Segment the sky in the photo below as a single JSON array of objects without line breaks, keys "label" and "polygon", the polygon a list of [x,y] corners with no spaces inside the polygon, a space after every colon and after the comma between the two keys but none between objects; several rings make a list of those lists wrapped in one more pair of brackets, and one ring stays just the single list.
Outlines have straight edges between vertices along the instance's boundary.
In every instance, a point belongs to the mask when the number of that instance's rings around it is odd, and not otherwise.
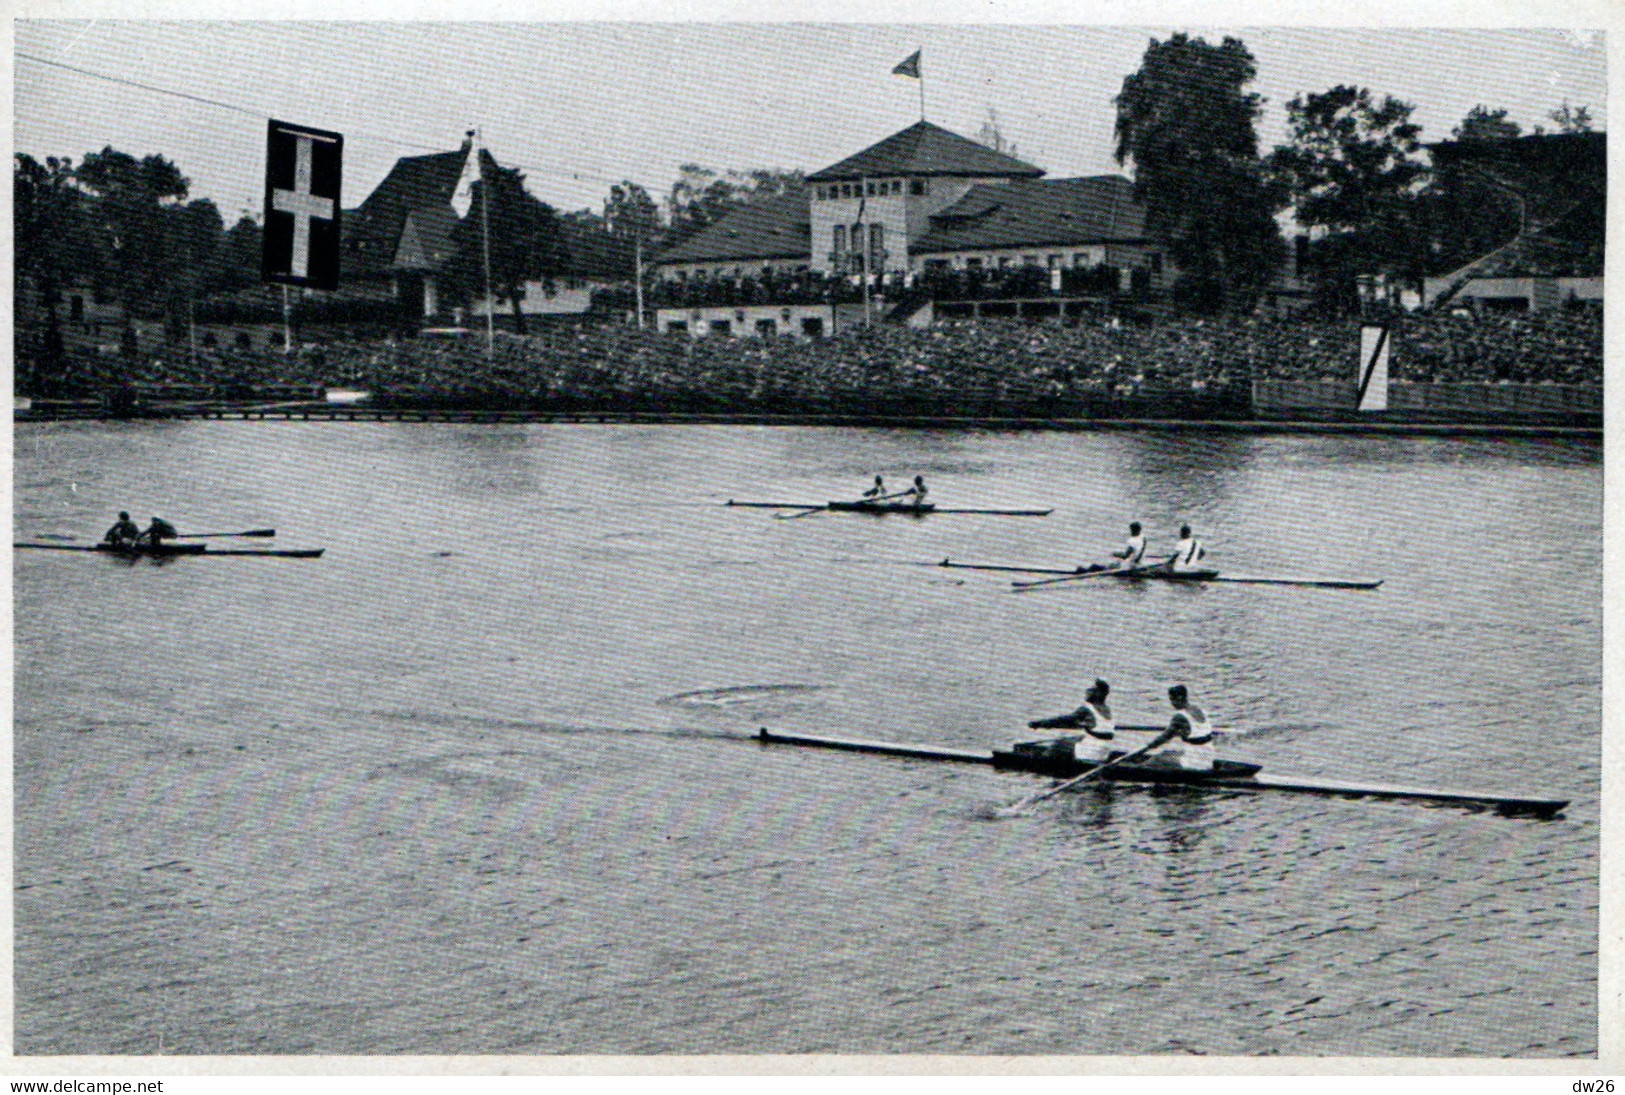
[{"label": "sky", "polygon": [[[1254,89],[1267,99],[1259,130],[1264,151],[1285,139],[1285,104],[1295,95],[1349,82],[1414,103],[1424,140],[1444,140],[1474,104],[1506,109],[1528,131],[1561,103],[1588,106],[1600,129],[1607,122],[1605,36],[1594,30],[1259,27],[1176,23],[1106,26],[1019,23],[461,22],[224,22],[25,18],[13,23],[13,139],[15,151],[74,158],[107,146],[138,155],[162,152],[192,180],[192,196],[213,199],[229,222],[262,206],[266,118],[339,131],[346,136],[344,207],[360,205],[398,157],[457,149],[465,130],[478,126],[498,161],[525,169],[532,192],[559,209],[599,208],[611,183],[628,177],[662,196],[685,162],[726,169],[826,167],[919,119],[921,85],[890,70],[921,48],[927,118],[972,138],[992,112],[1019,156],[1058,178],[1121,171],[1112,156],[1113,99],[1151,41],[1182,30],[1216,42],[1227,34],[1243,38],[1259,63]],[[191,100],[97,78],[74,69],[195,97]]]}]

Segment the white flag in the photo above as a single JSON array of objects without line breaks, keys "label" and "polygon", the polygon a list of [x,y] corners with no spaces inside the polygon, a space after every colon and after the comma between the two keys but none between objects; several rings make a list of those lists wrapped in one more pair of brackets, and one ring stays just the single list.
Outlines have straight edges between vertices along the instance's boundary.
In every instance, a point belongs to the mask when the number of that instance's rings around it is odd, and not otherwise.
[{"label": "white flag", "polygon": [[481,179],[480,147],[476,131],[468,131],[469,153],[451,199],[451,204],[460,219],[467,216],[472,205],[474,184]]}]

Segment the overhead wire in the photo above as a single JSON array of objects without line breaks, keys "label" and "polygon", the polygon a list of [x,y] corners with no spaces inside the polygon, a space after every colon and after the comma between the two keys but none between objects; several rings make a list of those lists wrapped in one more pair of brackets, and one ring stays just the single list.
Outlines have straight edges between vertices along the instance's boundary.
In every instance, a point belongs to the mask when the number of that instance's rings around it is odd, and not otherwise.
[{"label": "overhead wire", "polygon": [[[50,67],[61,69],[104,82],[130,87],[268,120],[273,116],[265,111],[127,78],[108,74],[19,51],[13,55],[19,59]],[[615,178],[579,171],[552,170],[519,163],[508,164],[531,175],[549,178],[608,183],[612,185],[627,181],[625,177]],[[446,149],[406,139],[399,136],[351,129],[345,132],[346,140],[356,138],[381,142],[402,149],[442,152]]]}]

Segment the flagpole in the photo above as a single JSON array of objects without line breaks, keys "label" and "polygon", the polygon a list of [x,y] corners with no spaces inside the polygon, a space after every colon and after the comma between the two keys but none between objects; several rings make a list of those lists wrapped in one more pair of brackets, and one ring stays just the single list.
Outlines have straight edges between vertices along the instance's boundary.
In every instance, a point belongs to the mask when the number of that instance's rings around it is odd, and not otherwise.
[{"label": "flagpole", "polygon": [[284,336],[284,355],[292,354],[291,316],[291,308],[288,285],[284,282],[281,286],[282,292],[282,305]]},{"label": "flagpole", "polygon": [[489,186],[483,175],[482,136],[477,128],[474,151],[479,173],[482,213],[482,240],[488,361],[494,358],[494,303],[491,290],[489,222]]},{"label": "flagpole", "polygon": [[865,327],[872,326],[870,296],[870,266],[869,257],[871,249],[871,241],[866,219],[866,204],[868,179],[863,177],[860,181],[860,201],[858,223],[863,230],[862,256],[863,300],[864,305]]},{"label": "flagpole", "polygon": [[[922,122],[926,120],[926,115],[925,92],[923,70],[923,60],[919,68],[919,87],[921,118]],[[923,55],[923,44],[917,52]]]}]

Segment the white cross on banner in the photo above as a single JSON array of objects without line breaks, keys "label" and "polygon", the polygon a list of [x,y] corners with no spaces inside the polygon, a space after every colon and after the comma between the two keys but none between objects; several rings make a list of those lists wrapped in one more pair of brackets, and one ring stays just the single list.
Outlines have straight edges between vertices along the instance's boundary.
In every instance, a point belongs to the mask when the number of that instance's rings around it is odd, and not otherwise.
[{"label": "white cross on banner", "polygon": [[341,134],[271,120],[268,127],[264,242],[261,274],[266,281],[331,290],[338,287],[341,219],[340,202],[343,138]]}]

